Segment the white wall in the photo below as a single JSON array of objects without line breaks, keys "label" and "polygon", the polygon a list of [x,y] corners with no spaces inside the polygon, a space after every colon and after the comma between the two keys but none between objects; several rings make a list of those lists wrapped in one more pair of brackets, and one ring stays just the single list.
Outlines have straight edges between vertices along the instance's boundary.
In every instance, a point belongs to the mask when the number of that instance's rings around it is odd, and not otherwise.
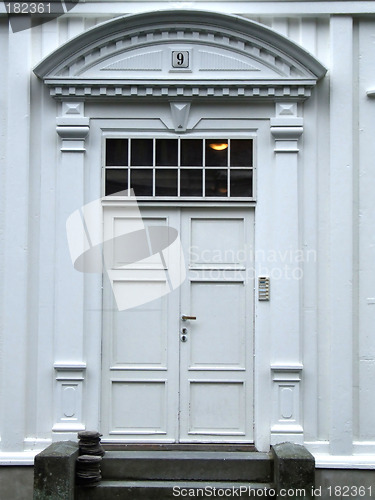
[{"label": "white wall", "polygon": [[[304,133],[300,141],[299,178],[300,240],[305,251],[311,250],[311,259],[305,263],[301,299],[303,382],[303,417],[305,441],[326,463],[323,454],[344,455],[375,452],[375,388],[375,344],[373,332],[375,321],[375,171],[373,164],[375,153],[375,100],[366,95],[366,90],[375,89],[374,19],[363,14],[357,18],[327,15],[331,2],[310,2],[318,15],[286,17],[292,12],[307,11],[309,2],[215,2],[215,9],[225,12],[245,13],[247,17],[265,24],[294,40],[315,55],[329,70],[304,106]],[[53,365],[55,312],[54,290],[56,243],[56,161],[58,138],[54,127],[58,105],[30,70],[42,58],[70,38],[124,9],[124,3],[109,2],[106,17],[99,14],[105,10],[102,3],[80,4],[80,15],[72,14],[30,30],[7,36],[8,26],[0,17],[0,65],[2,69],[0,105],[0,272],[1,276],[0,343],[1,383],[0,387],[1,457],[8,460],[12,453],[43,447],[51,437],[54,373]],[[130,12],[164,6],[170,8],[173,2],[138,2],[128,4]],[[358,13],[372,9],[371,2],[356,2]],[[212,2],[199,2],[200,7],[212,8]],[[338,2],[344,10],[355,2]],[[22,462],[27,455],[11,455]]]}]

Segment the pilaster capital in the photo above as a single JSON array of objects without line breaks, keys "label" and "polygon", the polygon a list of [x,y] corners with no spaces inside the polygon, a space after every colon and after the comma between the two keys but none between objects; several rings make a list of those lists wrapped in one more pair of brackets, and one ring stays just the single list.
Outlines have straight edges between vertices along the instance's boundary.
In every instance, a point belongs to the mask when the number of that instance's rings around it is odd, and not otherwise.
[{"label": "pilaster capital", "polygon": [[284,103],[278,102],[276,104],[276,116],[270,120],[270,131],[275,140],[275,146],[274,151],[278,153],[295,153],[299,151],[298,146],[298,140],[303,132],[303,118],[297,116],[297,103],[293,102]]},{"label": "pilaster capital", "polygon": [[84,143],[89,131],[89,118],[84,116],[84,102],[62,102],[62,115],[56,119],[56,131],[62,140],[61,151],[64,152],[85,152]]}]

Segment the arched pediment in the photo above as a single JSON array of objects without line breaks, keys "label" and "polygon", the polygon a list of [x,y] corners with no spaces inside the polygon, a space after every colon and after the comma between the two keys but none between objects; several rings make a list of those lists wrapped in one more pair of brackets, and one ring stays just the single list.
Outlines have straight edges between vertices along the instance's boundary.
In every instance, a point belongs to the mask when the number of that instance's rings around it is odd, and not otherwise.
[{"label": "arched pediment", "polygon": [[120,17],[97,26],[66,43],[42,61],[33,71],[50,87],[52,96],[61,98],[73,96],[87,98],[142,96],[224,97],[239,96],[259,98],[270,97],[306,98],[310,95],[311,89],[326,72],[325,68],[310,54],[293,42],[261,24],[239,17],[203,11],[158,11]]}]

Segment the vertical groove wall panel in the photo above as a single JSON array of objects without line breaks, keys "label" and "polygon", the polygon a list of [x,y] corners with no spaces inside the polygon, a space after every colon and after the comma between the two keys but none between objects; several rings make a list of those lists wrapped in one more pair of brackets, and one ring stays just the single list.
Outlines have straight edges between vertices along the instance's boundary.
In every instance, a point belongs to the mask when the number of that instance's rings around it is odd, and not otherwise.
[{"label": "vertical groove wall panel", "polygon": [[7,68],[11,76],[8,80],[8,106],[5,176],[5,220],[4,229],[6,236],[4,247],[4,263],[3,284],[5,291],[3,303],[4,329],[7,333],[3,343],[5,355],[3,362],[3,374],[2,378],[4,403],[1,408],[2,436],[2,451],[22,451],[24,445],[26,412],[25,407],[27,373],[26,366],[28,339],[28,297],[31,292],[28,276],[28,220],[29,198],[29,170],[30,152],[29,148],[30,112],[30,54],[31,42],[30,29],[16,33],[9,33],[8,60]]},{"label": "vertical groove wall panel", "polygon": [[[40,169],[41,159],[40,155],[41,143],[39,133],[39,112],[41,104],[38,94],[38,82],[34,74],[30,74],[30,148],[29,183],[30,189],[28,226],[29,230],[28,241],[28,259],[29,279],[32,284],[32,292],[28,298],[28,337],[29,345],[27,353],[27,374],[26,406],[28,410],[28,417],[26,421],[25,437],[36,435],[36,401],[38,381],[37,366],[34,362],[37,358],[38,340],[37,334],[39,318],[38,298],[39,294],[38,266],[34,265],[38,260],[38,256],[40,244],[40,234],[39,227],[40,215],[37,204],[40,194]],[[41,51],[42,25],[40,25],[30,30],[32,45],[30,65],[34,66],[42,56]]]},{"label": "vertical groove wall panel", "polygon": [[374,137],[375,133],[375,98],[369,98],[366,94],[367,90],[375,89],[375,63],[374,38],[374,25],[373,20],[362,20],[359,25],[359,70],[360,74],[359,83],[359,144],[360,148],[359,165],[359,189],[360,201],[358,222],[359,228],[359,354],[359,382],[360,386],[359,399],[359,438],[366,441],[375,440],[374,416],[375,412],[374,381],[375,377],[375,338],[374,334],[375,316],[375,216],[375,178],[374,169],[375,147]]},{"label": "vertical groove wall panel", "polygon": [[353,198],[353,58],[353,21],[350,17],[334,16],[331,19],[331,45],[330,88],[331,92],[330,109],[331,116],[330,131],[330,267],[329,281],[330,297],[329,303],[330,311],[330,375],[329,379],[331,404],[330,413],[330,454],[347,455],[352,454],[353,392],[352,388],[353,378],[352,360],[353,312]]},{"label": "vertical groove wall panel", "polygon": [[354,18],[353,23],[353,119],[352,125],[353,141],[353,219],[352,223],[353,227],[353,324],[353,378],[352,382],[353,386],[353,440],[357,441],[359,433],[359,385],[359,320],[358,316],[359,308],[359,278],[358,274],[359,256],[359,229],[358,225],[359,211],[359,132],[358,128],[359,120],[359,95],[358,91],[359,71],[359,22]]},{"label": "vertical groove wall panel", "polygon": [[[35,201],[35,209],[40,215],[39,225],[40,241],[38,256],[38,312],[39,320],[37,333],[38,347],[35,362],[38,374],[38,380],[36,388],[36,439],[46,439],[50,437],[53,403],[52,405],[53,357],[54,302],[55,252],[55,198],[56,188],[55,183],[57,167],[57,136],[55,128],[58,104],[49,95],[48,90],[38,81],[34,87],[35,97],[33,101],[33,108],[37,117],[36,122],[37,136],[36,145],[40,159],[39,178],[39,191],[40,195]],[[42,28],[41,49],[42,54],[50,52],[51,47],[58,45],[58,31],[50,31],[49,22]]]},{"label": "vertical groove wall panel", "polygon": [[272,29],[284,36],[288,36],[288,19],[284,18],[273,18],[272,21]]},{"label": "vertical groove wall panel", "polygon": [[[317,374],[318,384],[318,440],[329,440],[329,386],[326,382],[329,378],[329,350],[327,346],[329,335],[329,291],[327,285],[327,278],[329,271],[329,263],[327,257],[329,253],[329,145],[330,132],[329,125],[330,120],[329,113],[329,76],[326,76],[319,84],[315,90],[318,107],[317,111],[318,115],[316,144],[317,152],[317,168],[318,224],[317,247],[318,263],[317,274],[318,295],[317,299],[318,315],[318,344],[317,348],[318,362],[318,370]],[[328,20],[317,19],[316,57],[321,61],[325,60],[329,68],[329,25]]]},{"label": "vertical groove wall panel", "polygon": [[[7,102],[8,104],[8,89],[5,76],[0,79],[0,174],[0,276],[4,276],[5,227],[5,199],[6,167],[6,155],[5,157],[6,145],[7,115],[8,111]],[[4,350],[4,334],[5,330],[4,319],[4,301],[6,292],[3,280],[0,283],[0,409],[4,408],[6,399],[5,391],[5,387],[1,382],[3,377],[1,373],[3,365],[3,359],[5,355]],[[0,45],[2,49],[0,52],[0,66],[5,72],[8,67],[8,20],[5,18],[0,18]],[[0,438],[3,431],[1,424],[2,420],[0,417]]]},{"label": "vertical groove wall panel", "polygon": [[[303,296],[302,305],[302,315],[303,343],[302,347],[303,351],[304,379],[303,393],[304,411],[304,429],[306,441],[316,441],[318,437],[318,379],[314,375],[318,370],[317,343],[317,299],[318,295],[317,276],[318,265],[317,260],[317,244],[318,188],[317,184],[318,172],[317,150],[319,122],[320,117],[318,112],[319,100],[318,94],[315,88],[313,95],[304,105],[304,124],[303,147],[300,154],[303,159],[300,171],[300,196],[299,203],[302,210],[301,225],[302,234],[301,247],[304,253],[302,291]],[[312,53],[316,53],[316,21],[312,19],[301,25],[300,40],[301,45]]]},{"label": "vertical groove wall panel", "polygon": [[54,19],[45,24],[41,25],[42,36],[41,43],[41,58],[43,58],[54,51],[59,46],[58,33],[58,19]]}]

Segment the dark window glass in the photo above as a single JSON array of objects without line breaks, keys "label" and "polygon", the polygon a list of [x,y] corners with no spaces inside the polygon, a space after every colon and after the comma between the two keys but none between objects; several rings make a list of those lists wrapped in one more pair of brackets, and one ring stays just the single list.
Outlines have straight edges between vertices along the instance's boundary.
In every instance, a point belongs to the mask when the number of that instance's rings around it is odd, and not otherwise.
[{"label": "dark window glass", "polygon": [[202,170],[198,169],[181,169],[180,174],[180,196],[202,196]]},{"label": "dark window glass", "polygon": [[252,182],[253,172],[250,170],[232,170],[231,168],[230,175],[230,193],[231,197],[252,197]]},{"label": "dark window glass", "polygon": [[178,139],[156,139],[156,166],[178,166]]},{"label": "dark window glass", "polygon": [[225,139],[212,139],[206,140],[205,155],[205,166],[227,166],[228,158],[228,141]]},{"label": "dark window glass", "polygon": [[128,139],[106,139],[106,158],[105,162],[106,166],[128,166]]},{"label": "dark window glass", "polygon": [[118,193],[128,189],[128,173],[127,169],[105,169],[105,195],[107,196],[112,195],[117,193],[122,194],[124,193]]},{"label": "dark window glass", "polygon": [[181,139],[181,166],[199,166],[203,165],[203,141],[200,139]]},{"label": "dark window glass", "polygon": [[131,186],[134,190],[135,196],[152,196],[153,192],[153,173],[152,169],[131,169]]},{"label": "dark window glass", "polygon": [[178,171],[175,169],[157,169],[155,175],[155,196],[177,196],[178,193],[177,190]]},{"label": "dark window glass", "polygon": [[227,170],[221,169],[206,169],[205,174],[205,190],[206,196],[227,196]]},{"label": "dark window glass", "polygon": [[230,145],[230,166],[252,166],[252,153],[253,155],[252,146],[252,140],[232,139]]},{"label": "dark window glass", "polygon": [[153,139],[131,139],[131,166],[153,166]]}]

